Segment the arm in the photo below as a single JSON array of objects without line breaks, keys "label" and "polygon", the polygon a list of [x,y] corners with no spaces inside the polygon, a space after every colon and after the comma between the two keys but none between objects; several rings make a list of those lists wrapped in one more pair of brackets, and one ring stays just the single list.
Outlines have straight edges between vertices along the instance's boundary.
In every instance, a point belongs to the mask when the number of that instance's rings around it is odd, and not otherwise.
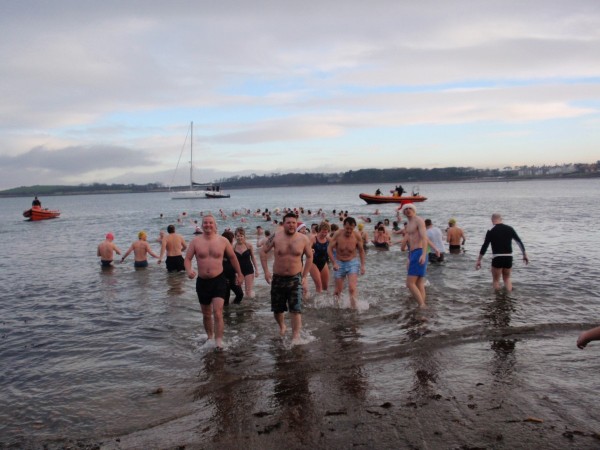
[{"label": "arm", "polygon": [[259,266],[258,266],[256,261],[255,256],[253,249],[253,246],[249,243],[247,243],[247,246],[250,251],[251,259],[253,265],[255,270],[255,276],[259,276]]},{"label": "arm", "polygon": [[146,245],[145,245],[147,253],[154,257],[155,258],[159,258],[159,255],[155,254],[152,250],[149,244],[149,243],[146,242]]},{"label": "arm", "polygon": [[577,341],[577,346],[581,349],[585,348],[588,343],[596,340],[600,340],[600,326],[595,328],[591,329],[581,333]]},{"label": "arm", "polygon": [[269,251],[274,247],[274,241],[275,233],[269,237],[269,238],[263,245],[260,252],[260,256],[261,264],[263,271],[265,279],[269,285],[271,283],[271,274],[268,268],[267,256]]},{"label": "arm", "polygon": [[362,238],[358,232],[357,239],[357,249],[358,249],[361,266],[361,275],[365,275],[365,252],[362,240]]},{"label": "arm", "polygon": [[423,250],[420,258],[419,259],[419,263],[423,265],[426,261],[428,256],[427,253],[428,238],[427,237],[426,228],[423,220],[419,220],[417,227],[418,227],[419,235],[421,238],[421,246]]},{"label": "arm", "polygon": [[313,250],[309,239],[305,236],[305,243],[303,252],[306,258],[305,260],[304,267],[302,273],[302,277],[303,281],[308,275],[313,264]]},{"label": "arm", "polygon": [[337,243],[337,232],[330,240],[327,250],[328,255],[329,259],[332,263],[333,270],[337,270],[340,268],[339,267],[335,258],[334,259],[333,251],[335,247],[336,249]]},{"label": "arm", "polygon": [[490,241],[489,230],[486,234],[486,235],[484,243],[481,248],[480,253],[477,260],[475,268],[478,270],[481,268],[481,262],[482,258],[486,252],[488,247],[490,243]]},{"label": "arm", "polygon": [[461,246],[462,245],[463,247],[466,241],[466,239],[465,235],[463,231],[461,231],[462,242]]},{"label": "arm", "polygon": [[236,255],[230,242],[226,238],[222,238],[226,241],[225,253],[236,273],[236,284],[240,285],[244,277]]},{"label": "arm", "polygon": [[526,253],[525,248],[523,243],[515,231],[513,229],[513,238],[521,250],[522,251],[523,259],[526,265],[529,263],[529,260]]},{"label": "arm", "polygon": [[158,259],[158,263],[162,263],[161,262],[166,251],[167,241],[167,239],[163,238],[161,242],[161,248],[160,255]]},{"label": "arm", "polygon": [[438,256],[439,258],[440,254],[440,251],[429,238],[427,238],[427,242],[429,247],[433,250],[437,257]]},{"label": "arm", "polygon": [[132,244],[127,251],[123,256],[121,259],[121,263],[125,261],[125,260],[128,256],[133,250],[134,248]]},{"label": "arm", "polygon": [[191,279],[195,278],[196,274],[193,270],[192,265],[192,260],[195,253],[195,242],[196,241],[192,240],[189,247],[188,247],[184,261],[184,266],[188,275],[189,278]]},{"label": "arm", "polygon": [[121,255],[121,252],[119,248],[114,244],[113,245],[113,250],[119,255]]}]

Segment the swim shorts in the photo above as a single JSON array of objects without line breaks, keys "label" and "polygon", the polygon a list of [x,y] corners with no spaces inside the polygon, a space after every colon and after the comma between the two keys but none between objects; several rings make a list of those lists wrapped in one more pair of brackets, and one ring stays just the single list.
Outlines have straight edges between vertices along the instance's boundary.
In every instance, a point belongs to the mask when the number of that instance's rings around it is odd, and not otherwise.
[{"label": "swim shorts", "polygon": [[444,261],[444,253],[440,253],[440,254],[439,258],[435,253],[429,253],[428,256],[429,262],[434,263],[440,263]]},{"label": "swim shorts", "polygon": [[196,283],[196,290],[199,301],[201,305],[210,305],[214,298],[218,298],[225,299],[228,293],[229,289],[226,278],[223,273],[222,273],[217,276],[209,279],[205,279],[198,277]]},{"label": "swim shorts", "polygon": [[357,257],[353,259],[348,261],[342,261],[338,260],[336,261],[339,267],[338,271],[334,271],[334,278],[337,279],[343,278],[350,274],[354,274],[358,275],[360,272],[360,259]]},{"label": "swim shorts", "polygon": [[459,253],[461,249],[461,246],[459,245],[449,245],[450,254],[451,253]]},{"label": "swim shorts", "polygon": [[495,268],[508,269],[512,268],[513,261],[513,257],[511,256],[493,256],[491,265]]},{"label": "swim shorts", "polygon": [[137,268],[143,268],[148,267],[148,261],[146,260],[142,261],[135,261],[134,263],[134,267]]},{"label": "swim shorts", "polygon": [[413,250],[409,252],[409,259],[408,276],[425,277],[426,273],[427,263],[427,257],[424,264],[420,264],[419,261],[420,258],[423,253],[423,248]]},{"label": "swim shorts", "polygon": [[108,267],[112,266],[113,260],[101,260],[101,266],[104,267]]},{"label": "swim shorts", "polygon": [[302,277],[300,273],[292,276],[282,276],[275,274],[273,275],[271,283],[271,311],[275,313],[282,313],[289,310],[290,312],[297,313],[302,313]]},{"label": "swim shorts", "polygon": [[181,271],[185,271],[184,260],[181,254],[176,256],[167,256],[166,261],[165,261],[168,272]]}]

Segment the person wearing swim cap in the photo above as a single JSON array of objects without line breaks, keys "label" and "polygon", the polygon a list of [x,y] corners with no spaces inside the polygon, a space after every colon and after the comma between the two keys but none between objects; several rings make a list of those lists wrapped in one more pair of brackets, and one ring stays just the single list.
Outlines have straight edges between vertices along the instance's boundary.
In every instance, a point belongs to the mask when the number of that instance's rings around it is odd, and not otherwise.
[{"label": "person wearing swim cap", "polygon": [[456,220],[452,217],[448,222],[448,227],[446,233],[446,239],[449,245],[449,252],[453,254],[460,253],[461,247],[465,245],[466,239],[464,233],[462,229],[456,226]]},{"label": "person wearing swim cap", "polygon": [[114,237],[113,233],[108,232],[105,237],[105,240],[101,242],[98,246],[97,251],[97,256],[101,258],[100,262],[101,262],[102,267],[111,267],[113,264],[113,259],[115,251],[119,255],[121,255],[121,250],[113,243]]},{"label": "person wearing swim cap", "polygon": [[120,262],[123,263],[127,257],[131,252],[134,252],[134,267],[139,268],[143,268],[148,267],[147,254],[149,254],[155,258],[159,258],[159,256],[153,252],[147,240],[147,233],[144,231],[140,231],[138,234],[138,240],[133,242],[127,251],[122,257]]},{"label": "person wearing swim cap", "polygon": [[406,237],[409,250],[409,262],[406,282],[406,286],[417,301],[421,308],[426,307],[425,275],[426,277],[428,239],[424,220],[417,215],[417,210],[415,205],[411,203],[406,203],[400,208],[400,212],[407,218]]}]

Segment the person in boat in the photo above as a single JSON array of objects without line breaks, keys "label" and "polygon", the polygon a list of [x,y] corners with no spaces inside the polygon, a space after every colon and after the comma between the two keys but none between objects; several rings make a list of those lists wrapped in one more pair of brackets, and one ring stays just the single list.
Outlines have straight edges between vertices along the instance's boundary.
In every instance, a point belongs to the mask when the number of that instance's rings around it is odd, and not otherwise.
[{"label": "person in boat", "polygon": [[376,196],[380,196],[382,195],[382,191],[378,188],[375,193]]},{"label": "person in boat", "polygon": [[512,240],[516,242],[522,253],[523,260],[527,266],[529,260],[524,245],[514,229],[507,225],[503,224],[502,217],[499,213],[494,213],[491,218],[493,225],[491,229],[487,231],[484,242],[481,248],[475,267],[478,271],[481,267],[481,261],[490,243],[492,248],[492,268],[493,286],[495,290],[500,290],[500,277],[502,277],[505,288],[508,292],[512,291],[511,273],[513,260],[512,253]]},{"label": "person in boat", "polygon": [[175,226],[171,223],[167,228],[167,236],[164,236],[161,243],[161,252],[158,261],[160,265],[166,252],[166,261],[165,261],[168,272],[178,272],[185,271],[184,260],[182,254],[182,252],[186,250],[187,244],[183,236],[175,232]]},{"label": "person in boat", "polygon": [[114,252],[121,256],[121,250],[113,243],[114,237],[113,233],[108,232],[105,237],[105,240],[98,245],[97,252],[97,256],[101,258],[100,260],[102,267],[111,267],[113,264]]},{"label": "person in boat", "polygon": [[147,240],[147,233],[144,231],[140,231],[138,234],[138,240],[133,242],[127,251],[123,256],[120,261],[122,264],[131,252],[135,253],[134,254],[134,267],[139,268],[143,268],[148,267],[147,255],[149,254],[155,258],[159,258],[159,255],[155,254],[152,250]]},{"label": "person in boat", "polygon": [[405,215],[408,223],[406,231],[406,242],[403,242],[402,247],[407,246],[409,251],[409,261],[406,282],[407,287],[418,303],[419,307],[423,308],[426,307],[426,301],[425,280],[427,264],[427,256],[428,241],[425,224],[424,220],[417,215],[417,211],[415,205],[411,203],[405,203],[401,209],[401,213]]},{"label": "person in boat", "polygon": [[36,195],[34,199],[32,202],[32,208],[37,209],[41,209],[41,202]]},{"label": "person in boat", "polygon": [[338,303],[344,286],[344,280],[348,278],[348,287],[349,291],[351,308],[356,309],[357,305],[357,288],[359,272],[363,276],[365,272],[365,252],[360,234],[355,230],[356,222],[353,217],[347,217],[343,223],[343,228],[333,236],[328,247],[328,255],[333,264],[335,283],[335,290],[334,295]]},{"label": "person in boat", "polygon": [[[261,248],[260,258],[265,279],[271,286],[271,310],[278,325],[280,336],[284,336],[287,329],[284,314],[288,310],[291,314],[292,336],[292,343],[298,343],[300,339],[300,333],[302,325],[302,293],[301,286],[310,272],[313,259],[313,253],[308,237],[297,231],[297,219],[295,213],[287,213],[283,218],[283,229],[274,233]],[[269,270],[267,261],[268,253],[274,248],[273,276]],[[303,255],[305,260],[303,265],[302,259]]]},{"label": "person in boat", "polygon": [[[203,322],[206,333],[209,340],[215,340],[215,351],[223,351],[223,339],[224,329],[223,310],[225,299],[229,289],[223,268],[223,260],[226,254],[236,273],[236,284],[241,284],[244,278],[235,253],[231,244],[227,238],[217,234],[216,220],[212,214],[205,214],[202,223],[203,234],[196,236],[189,244],[184,261],[187,274],[190,279],[196,278],[196,291],[203,316]],[[193,270],[193,260],[195,256],[197,263],[197,272]]]},{"label": "person in boat", "polygon": [[440,263],[444,261],[444,250],[443,235],[441,230],[437,227],[433,226],[431,219],[425,219],[425,223],[427,236],[429,241],[429,253],[428,257],[430,262]]}]

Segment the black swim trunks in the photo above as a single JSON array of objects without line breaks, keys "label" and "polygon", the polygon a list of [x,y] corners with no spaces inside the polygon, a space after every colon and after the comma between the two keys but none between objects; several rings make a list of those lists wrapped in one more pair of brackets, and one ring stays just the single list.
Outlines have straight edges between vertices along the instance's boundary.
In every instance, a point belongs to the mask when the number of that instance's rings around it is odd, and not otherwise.
[{"label": "black swim trunks", "polygon": [[493,257],[491,265],[495,268],[508,269],[512,268],[513,261],[513,257],[511,256],[496,256],[494,257]]},{"label": "black swim trunks", "polygon": [[200,304],[209,306],[214,298],[218,298],[225,299],[229,290],[226,279],[223,273],[222,273],[215,277],[208,279],[197,278],[196,285],[196,291]]},{"label": "black swim trunks", "polygon": [[449,245],[449,249],[450,253],[454,253],[452,254],[459,253],[461,250],[461,246],[459,245]]},{"label": "black swim trunks", "polygon": [[137,268],[143,268],[148,267],[148,261],[146,260],[142,261],[135,261],[134,263],[134,267]]},{"label": "black swim trunks", "polygon": [[299,274],[288,276],[273,275],[271,286],[271,310],[275,313],[282,313],[289,310],[291,312],[298,313],[302,313],[302,277],[300,273]]},{"label": "black swim trunks", "polygon": [[444,261],[444,253],[440,253],[440,254],[439,258],[435,253],[430,253],[428,254],[429,262],[432,263],[440,263]]},{"label": "black swim trunks", "polygon": [[184,260],[183,256],[182,255],[179,255],[175,256],[167,256],[166,261],[165,261],[168,272],[181,271],[185,271]]},{"label": "black swim trunks", "polygon": [[112,266],[113,260],[101,260],[101,266],[104,267],[108,267]]}]

